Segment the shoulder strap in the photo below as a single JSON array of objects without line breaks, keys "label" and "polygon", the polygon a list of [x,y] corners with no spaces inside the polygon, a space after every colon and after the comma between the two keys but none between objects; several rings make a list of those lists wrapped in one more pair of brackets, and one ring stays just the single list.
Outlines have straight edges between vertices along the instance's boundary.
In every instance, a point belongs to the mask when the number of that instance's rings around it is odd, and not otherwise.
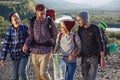
[{"label": "shoulder strap", "polygon": [[52,23],[52,19],[49,15],[47,18],[47,22],[48,21],[46,25],[49,31],[51,38],[55,37],[54,36],[54,35],[51,24]]},{"label": "shoulder strap", "polygon": [[52,19],[49,15],[47,18],[48,18],[48,25],[50,25],[52,21]]},{"label": "shoulder strap", "polygon": [[30,20],[30,26],[32,30],[34,26],[34,22],[36,18],[36,16],[33,16]]},{"label": "shoulder strap", "polygon": [[58,40],[59,43],[62,37],[63,33],[60,33]]},{"label": "shoulder strap", "polygon": [[103,37],[102,30],[98,27],[100,34],[102,42],[103,41],[104,41]]},{"label": "shoulder strap", "polygon": [[73,35],[73,41],[75,45],[76,43],[76,38],[75,40],[76,35],[74,33]]}]

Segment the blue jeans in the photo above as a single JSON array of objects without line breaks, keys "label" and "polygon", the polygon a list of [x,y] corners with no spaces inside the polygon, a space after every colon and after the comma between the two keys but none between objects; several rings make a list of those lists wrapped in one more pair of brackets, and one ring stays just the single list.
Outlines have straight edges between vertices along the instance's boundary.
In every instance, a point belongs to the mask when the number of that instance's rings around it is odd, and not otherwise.
[{"label": "blue jeans", "polygon": [[98,57],[82,57],[82,65],[81,63],[82,68],[82,72],[83,80],[96,80],[97,71],[98,67]]},{"label": "blue jeans", "polygon": [[13,77],[14,79],[12,80],[19,80],[19,78],[23,80],[27,80],[27,78],[25,72],[26,66],[28,61],[28,57],[26,58],[22,58],[18,60],[13,61]]},{"label": "blue jeans", "polygon": [[66,63],[66,67],[65,80],[74,80],[73,77],[74,79],[74,75],[76,68],[76,62],[72,62],[70,63]]}]

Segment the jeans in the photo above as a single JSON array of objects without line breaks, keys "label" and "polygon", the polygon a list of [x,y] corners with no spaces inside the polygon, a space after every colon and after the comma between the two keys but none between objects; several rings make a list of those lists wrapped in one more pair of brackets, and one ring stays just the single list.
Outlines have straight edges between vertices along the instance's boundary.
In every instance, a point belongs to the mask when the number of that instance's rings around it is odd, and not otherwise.
[{"label": "jeans", "polygon": [[65,80],[75,80],[73,79],[74,77],[74,76],[76,68],[76,62],[69,62],[71,63],[66,63],[66,67]]},{"label": "jeans", "polygon": [[82,57],[82,65],[81,63],[82,68],[82,72],[83,80],[96,80],[97,71],[98,67],[98,57]]},{"label": "jeans", "polygon": [[22,79],[23,80],[27,80],[27,78],[25,72],[26,66],[28,61],[28,57],[26,58],[22,58],[18,60],[13,61],[13,75],[14,79],[12,80],[17,80]]}]

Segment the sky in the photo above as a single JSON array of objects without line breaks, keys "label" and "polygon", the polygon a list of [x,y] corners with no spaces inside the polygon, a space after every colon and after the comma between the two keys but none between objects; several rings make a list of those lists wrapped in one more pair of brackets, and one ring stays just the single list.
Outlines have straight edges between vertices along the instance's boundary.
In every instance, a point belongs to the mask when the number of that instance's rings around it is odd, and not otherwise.
[{"label": "sky", "polygon": [[113,1],[114,0],[64,0],[66,1],[76,3],[88,4],[94,6],[99,6],[106,3]]}]

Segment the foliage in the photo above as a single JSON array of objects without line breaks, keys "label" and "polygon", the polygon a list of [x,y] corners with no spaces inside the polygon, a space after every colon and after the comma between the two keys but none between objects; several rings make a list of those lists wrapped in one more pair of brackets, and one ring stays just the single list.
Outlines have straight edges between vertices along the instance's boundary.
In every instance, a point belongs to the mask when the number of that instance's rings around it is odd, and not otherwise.
[{"label": "foliage", "polygon": [[6,21],[2,21],[0,24],[0,41],[4,38],[5,34],[6,31],[11,24],[9,23],[11,22]]},{"label": "foliage", "polygon": [[6,31],[11,24],[10,25],[9,19],[9,15],[13,12],[17,12],[20,16],[20,17],[22,20],[24,24],[28,25],[28,18],[34,14],[34,7],[36,3],[34,2],[36,1],[30,0],[0,0],[0,41],[4,38],[5,34]]},{"label": "foliage", "polygon": [[113,11],[115,12],[110,11],[112,12],[108,11],[108,12],[103,11],[101,12],[96,12],[98,13],[92,12],[90,14],[90,21],[96,23],[98,23],[102,21],[107,23],[108,25],[108,27],[120,27],[119,24],[120,26],[120,16],[119,12]]},{"label": "foliage", "polygon": [[120,46],[120,34],[119,36],[120,32],[112,32],[106,31],[106,35],[108,39],[108,44],[115,43],[119,46]]},{"label": "foliage", "polygon": [[3,20],[4,22],[4,17],[0,16],[0,24]]},{"label": "foliage", "polygon": [[[34,8],[35,4],[36,4],[34,0],[2,0],[2,1],[0,0],[0,41],[3,40],[3,39],[5,35],[5,33],[9,26],[11,25],[9,21],[9,15],[13,12],[18,12],[18,14],[19,14],[21,18],[23,23],[28,26],[29,26],[29,18],[34,15]],[[120,27],[120,14],[119,14],[120,12],[114,11],[101,11],[95,10],[97,11],[93,10],[86,10],[89,12],[90,16],[90,22],[98,24],[99,22],[103,21],[107,23],[109,27]],[[81,9],[79,10],[69,10],[55,11],[57,12],[56,14],[56,18],[58,18],[65,14],[70,15],[72,16],[74,20],[76,20],[76,16],[79,11],[84,11]],[[119,39],[120,41],[120,35],[119,37],[120,32],[107,32],[109,43],[113,42],[117,42],[115,43],[120,44]],[[74,28],[73,27],[73,32],[75,32],[76,33],[78,28],[76,24]],[[60,30],[60,24],[56,24],[58,27],[59,32]]]},{"label": "foliage", "polygon": [[0,1],[0,12],[3,12],[1,13],[0,14],[1,16],[8,20],[9,19],[9,15],[13,12],[17,12],[20,16],[22,19],[27,18],[28,18],[28,17],[33,15],[34,11],[35,2],[32,0],[6,0],[4,1]]}]

